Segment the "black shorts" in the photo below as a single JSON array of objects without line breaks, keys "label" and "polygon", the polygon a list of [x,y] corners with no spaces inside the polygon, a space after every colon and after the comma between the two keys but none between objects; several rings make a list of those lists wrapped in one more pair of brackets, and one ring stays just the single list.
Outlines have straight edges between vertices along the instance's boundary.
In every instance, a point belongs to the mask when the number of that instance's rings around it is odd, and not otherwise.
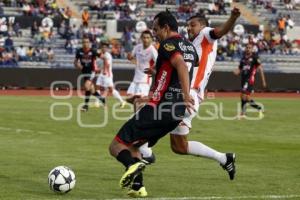
[{"label": "black shorts", "polygon": [[83,78],[84,82],[88,80],[94,79],[93,78],[92,76],[93,72],[93,71],[91,67],[84,67],[81,71],[81,76],[83,76]]},{"label": "black shorts", "polygon": [[83,81],[86,82],[87,80],[91,80],[91,74],[83,73],[82,72],[83,77]]},{"label": "black shorts", "polygon": [[249,95],[250,94],[253,92],[253,87],[254,89],[253,84],[251,84],[247,81],[243,81],[242,84],[242,86],[241,93]]},{"label": "black shorts", "polygon": [[155,111],[156,107],[153,107],[149,105],[146,105],[138,112],[128,121],[122,126],[115,138],[119,142],[128,146],[133,146],[138,147],[147,142],[149,147],[153,146],[158,140],[176,128],[181,121],[181,119],[174,119],[171,113],[161,113],[161,117],[159,113]]}]

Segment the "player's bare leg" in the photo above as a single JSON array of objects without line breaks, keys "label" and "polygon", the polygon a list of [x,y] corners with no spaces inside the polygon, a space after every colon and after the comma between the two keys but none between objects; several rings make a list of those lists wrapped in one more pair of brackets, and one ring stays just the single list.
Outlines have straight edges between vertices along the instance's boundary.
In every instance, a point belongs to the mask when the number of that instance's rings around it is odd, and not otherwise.
[{"label": "player's bare leg", "polygon": [[134,113],[138,110],[140,109],[138,108],[142,107],[136,104],[139,104],[139,99],[142,98],[140,95],[132,95],[130,96],[126,99],[126,103],[127,102],[131,104],[133,104],[134,108]]},{"label": "player's bare leg", "polygon": [[130,95],[130,96],[126,98],[126,101],[131,104],[134,104],[135,99],[139,96],[136,95]]},{"label": "player's bare leg", "polygon": [[139,110],[141,108],[149,101],[149,97],[145,96],[144,97],[136,98],[134,102],[135,110],[135,112]]}]

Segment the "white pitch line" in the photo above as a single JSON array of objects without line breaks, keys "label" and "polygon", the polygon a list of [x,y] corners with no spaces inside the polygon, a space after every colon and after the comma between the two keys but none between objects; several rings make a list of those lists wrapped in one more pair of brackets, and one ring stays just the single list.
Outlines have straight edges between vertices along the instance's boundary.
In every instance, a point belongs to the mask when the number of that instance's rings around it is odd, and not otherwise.
[{"label": "white pitch line", "polygon": [[53,133],[46,131],[45,131],[37,131],[37,133],[45,135],[49,135]]},{"label": "white pitch line", "polygon": [[24,129],[15,129],[16,133],[28,132],[26,133],[30,132],[34,132],[32,130]]},{"label": "white pitch line", "polygon": [[9,131],[13,129],[6,127],[0,127],[0,130]]},{"label": "white pitch line", "polygon": [[[300,198],[300,195],[264,195],[260,196],[231,196],[233,197],[219,196],[201,197],[167,197],[149,198],[138,198],[135,200],[220,200],[218,199],[222,200],[241,199],[291,199]],[[113,199],[104,199],[107,200],[131,200],[133,199],[125,198],[117,198]]]},{"label": "white pitch line", "polygon": [[0,132],[1,130],[6,131],[11,131],[13,132],[22,134],[23,133],[35,133],[44,135],[48,135],[52,134],[52,132],[46,131],[42,131],[34,130],[26,129],[14,128],[4,127],[0,127]]}]

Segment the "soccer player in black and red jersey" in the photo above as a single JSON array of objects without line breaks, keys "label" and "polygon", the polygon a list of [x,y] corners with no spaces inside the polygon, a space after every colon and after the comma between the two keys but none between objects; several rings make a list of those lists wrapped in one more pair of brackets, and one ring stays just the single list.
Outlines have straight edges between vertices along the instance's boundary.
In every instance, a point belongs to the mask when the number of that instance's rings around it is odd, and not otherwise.
[{"label": "soccer player in black and red jersey", "polygon": [[81,70],[83,76],[85,92],[85,105],[80,110],[84,112],[88,111],[88,105],[90,97],[91,93],[92,94],[97,98],[104,104],[105,104],[105,98],[101,97],[101,96],[95,89],[95,87],[93,83],[93,79],[95,78],[96,68],[96,63],[95,61],[98,54],[96,50],[91,49],[91,46],[89,38],[85,37],[82,40],[82,48],[78,49],[76,53],[76,56],[74,60],[74,64],[76,68]]},{"label": "soccer player in black and red jersey", "polygon": [[158,50],[158,56],[156,64],[156,73],[152,90],[153,94],[150,98],[149,102],[136,113],[135,116],[125,123],[113,140],[109,148],[110,154],[125,166],[126,171],[121,178],[120,185],[123,188],[129,188],[128,195],[135,197],[144,197],[148,195],[143,184],[143,179],[142,172],[145,167],[145,163],[140,161],[141,155],[138,148],[147,141],[150,147],[156,144],[158,140],[174,129],[181,121],[187,108],[192,113],[194,101],[189,94],[191,77],[193,72],[193,68],[198,65],[198,56],[196,50],[190,42],[180,36],[177,31],[178,27],[176,19],[169,11],[158,13],[154,18],[153,27],[154,34],[160,42],[160,46]]},{"label": "soccer player in black and red jersey", "polygon": [[248,102],[250,106],[258,110],[259,112],[259,117],[263,119],[263,108],[257,104],[255,102],[250,96],[252,92],[254,87],[255,77],[257,70],[259,70],[261,75],[262,83],[264,88],[266,87],[266,83],[264,74],[262,66],[260,61],[258,55],[253,52],[253,45],[249,43],[249,44],[246,45],[245,51],[243,56],[241,59],[239,67],[234,71],[234,74],[237,75],[241,74],[241,106],[242,112],[241,110],[240,118],[244,118],[246,115],[246,105]]}]

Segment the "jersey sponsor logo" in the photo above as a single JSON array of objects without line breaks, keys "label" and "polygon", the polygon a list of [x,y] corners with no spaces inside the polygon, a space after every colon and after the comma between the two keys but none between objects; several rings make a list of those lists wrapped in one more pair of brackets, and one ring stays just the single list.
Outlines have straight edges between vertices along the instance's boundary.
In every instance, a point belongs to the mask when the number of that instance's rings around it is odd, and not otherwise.
[{"label": "jersey sponsor logo", "polygon": [[186,45],[182,42],[180,42],[178,43],[181,50],[184,51],[188,51],[186,50],[193,52],[195,52],[193,46],[191,45]]},{"label": "jersey sponsor logo", "polygon": [[194,60],[194,55],[192,54],[185,53],[183,54],[184,60]]},{"label": "jersey sponsor logo", "polygon": [[166,82],[167,71],[164,70],[162,73],[162,74],[159,80],[158,81],[158,85],[156,89],[153,94],[153,97],[159,99],[160,99],[159,93],[162,89]]},{"label": "jersey sponsor logo", "polygon": [[170,87],[167,89],[172,92],[182,93],[182,89],[178,88]]},{"label": "jersey sponsor logo", "polygon": [[175,48],[174,44],[170,43],[166,43],[164,46],[165,50],[167,51],[171,51],[175,50]]}]

